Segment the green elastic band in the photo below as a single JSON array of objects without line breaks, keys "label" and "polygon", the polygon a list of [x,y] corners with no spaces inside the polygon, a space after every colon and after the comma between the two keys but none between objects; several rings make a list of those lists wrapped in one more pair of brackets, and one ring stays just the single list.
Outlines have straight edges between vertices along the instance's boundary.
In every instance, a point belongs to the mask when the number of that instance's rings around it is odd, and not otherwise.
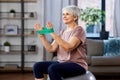
[{"label": "green elastic band", "polygon": [[43,30],[38,30],[37,33],[40,34],[48,34],[54,32],[54,29],[52,28],[48,29],[45,27],[43,27]]}]

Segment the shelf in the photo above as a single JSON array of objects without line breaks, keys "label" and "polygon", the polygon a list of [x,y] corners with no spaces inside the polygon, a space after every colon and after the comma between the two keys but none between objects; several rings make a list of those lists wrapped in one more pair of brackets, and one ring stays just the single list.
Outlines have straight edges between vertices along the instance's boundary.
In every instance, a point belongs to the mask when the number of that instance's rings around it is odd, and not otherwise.
[{"label": "shelf", "polygon": [[[0,2],[21,2],[21,0],[0,0]],[[37,0],[24,0],[24,2],[37,2]]]},{"label": "shelf", "polygon": [[[21,29],[18,28],[17,30],[17,34],[9,34],[7,33],[6,35],[5,30],[5,28],[0,28],[0,37],[21,37],[23,35],[21,33]],[[24,35],[23,36],[28,37],[36,37],[37,35],[37,33],[33,30],[35,29],[24,29]],[[9,25],[8,24],[8,26],[9,26]]]},{"label": "shelf", "polygon": [[[34,20],[37,20],[37,12],[35,11],[29,11],[29,8],[27,13],[26,11],[27,7],[26,8],[23,6],[30,3],[30,5],[32,8],[31,4],[35,5],[37,1],[38,0],[0,0],[0,3],[1,7],[0,7],[2,11],[0,11],[0,23],[1,21],[0,30],[0,56],[2,57],[0,61],[3,65],[1,65],[0,70],[0,72],[9,72],[14,71],[16,72],[31,71],[31,68],[28,68],[24,67],[25,63],[27,63],[24,61],[28,59],[24,59],[28,56],[28,57],[32,57],[32,56],[37,54],[38,52],[38,47],[36,42],[34,42],[37,35],[37,34],[34,30],[32,26],[26,25],[25,24],[25,23],[28,19],[28,23],[29,23]],[[10,50],[9,52],[5,52],[5,48],[4,45],[3,45],[6,40],[11,43]],[[19,61],[20,62],[16,62],[19,60],[16,60],[16,56],[19,57],[19,56],[21,57]],[[7,5],[10,7],[6,10],[4,10],[4,8],[6,9],[5,5]],[[21,65],[19,66],[15,67],[16,63],[19,63]],[[11,58],[9,59],[4,59],[9,56],[13,58]],[[31,62],[32,61],[28,60],[28,64],[25,65],[28,65],[29,67],[29,62]],[[8,66],[3,67],[5,63]],[[15,9],[19,9],[20,6],[20,10],[18,11]],[[15,10],[16,11],[12,11],[13,7]],[[15,55],[15,59],[14,61],[14,57]],[[11,13],[14,12],[16,13]],[[11,59],[12,59],[12,63],[11,60]],[[15,3],[15,7],[14,5]],[[10,9],[12,10],[9,10]]]},{"label": "shelf", "polygon": [[[0,17],[0,19],[11,19],[18,20],[23,18],[20,17]],[[33,19],[38,19],[35,17],[27,17],[22,19],[28,20]]]},{"label": "shelf", "polygon": [[[15,35],[10,35],[0,34],[0,37],[6,36],[9,37],[19,37],[23,35],[19,34]],[[22,36],[29,37],[35,37],[37,35],[35,34],[25,34]]]},{"label": "shelf", "polygon": [[[17,20],[22,19],[21,16],[21,12],[16,12],[14,16],[10,14],[12,13],[9,12],[0,12],[0,19],[15,19],[15,20],[19,19]],[[24,16],[26,17],[22,18],[26,20],[33,19],[37,19],[37,13],[35,12],[24,12]]]},{"label": "shelf", "polygon": [[[10,48],[10,52],[5,52],[4,50],[4,46],[2,45],[0,45],[0,54],[2,55],[6,55],[19,54],[21,53],[21,45],[11,45]],[[36,54],[38,50],[36,45],[24,45],[24,53],[27,54]]]},{"label": "shelf", "polygon": [[[15,54],[13,55],[21,53],[21,51],[14,51],[16,50],[8,52],[0,51],[0,54],[5,55],[10,55]],[[34,51],[24,51],[25,54],[36,54],[38,52]]]},{"label": "shelf", "polygon": [[[0,61],[0,63],[13,64],[20,63],[22,61]],[[24,62],[27,63],[35,63],[35,61],[28,61],[30,62],[26,61]],[[19,67],[19,66],[18,65],[18,67]]]}]

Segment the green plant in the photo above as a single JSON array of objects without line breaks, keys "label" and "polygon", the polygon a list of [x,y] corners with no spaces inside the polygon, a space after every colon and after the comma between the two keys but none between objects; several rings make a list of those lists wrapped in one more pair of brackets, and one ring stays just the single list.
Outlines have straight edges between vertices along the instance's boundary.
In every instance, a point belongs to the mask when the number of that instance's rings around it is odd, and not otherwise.
[{"label": "green plant", "polygon": [[16,13],[16,12],[13,8],[12,10],[11,8],[10,13]]},{"label": "green plant", "polygon": [[80,19],[86,23],[86,26],[91,25],[97,25],[103,23],[105,20],[105,11],[103,11],[100,9],[92,8],[88,7],[84,9],[81,9],[81,15]]},{"label": "green plant", "polygon": [[10,42],[6,41],[5,43],[4,41],[4,46],[11,46]]}]

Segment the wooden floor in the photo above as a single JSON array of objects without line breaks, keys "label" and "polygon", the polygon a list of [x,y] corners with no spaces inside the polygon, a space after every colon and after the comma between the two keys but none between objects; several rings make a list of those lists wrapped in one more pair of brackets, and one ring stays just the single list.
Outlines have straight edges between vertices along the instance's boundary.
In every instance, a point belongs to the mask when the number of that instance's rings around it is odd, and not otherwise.
[{"label": "wooden floor", "polygon": [[34,77],[32,73],[0,73],[0,80],[34,80]]},{"label": "wooden floor", "polygon": [[[6,72],[8,73],[0,73],[0,80],[34,80],[34,77],[32,72],[22,73],[18,72],[10,73]],[[98,79],[96,80],[120,80],[120,77],[115,78],[117,77],[106,77],[100,76],[96,78]]]}]

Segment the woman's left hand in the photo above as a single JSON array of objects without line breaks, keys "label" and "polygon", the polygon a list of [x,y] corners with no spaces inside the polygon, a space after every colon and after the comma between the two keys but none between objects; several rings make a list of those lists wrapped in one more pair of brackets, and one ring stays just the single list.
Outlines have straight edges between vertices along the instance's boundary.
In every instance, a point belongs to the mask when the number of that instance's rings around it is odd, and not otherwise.
[{"label": "woman's left hand", "polygon": [[[36,31],[43,30],[42,26],[39,24],[35,24],[35,27],[34,28]],[[40,37],[45,37],[45,35],[44,34],[40,34]]]},{"label": "woman's left hand", "polygon": [[42,30],[42,26],[39,24],[35,24],[35,25],[34,29],[37,30],[35,31]]},{"label": "woman's left hand", "polygon": [[46,26],[48,29],[53,28],[53,24],[51,22],[47,22]]}]

